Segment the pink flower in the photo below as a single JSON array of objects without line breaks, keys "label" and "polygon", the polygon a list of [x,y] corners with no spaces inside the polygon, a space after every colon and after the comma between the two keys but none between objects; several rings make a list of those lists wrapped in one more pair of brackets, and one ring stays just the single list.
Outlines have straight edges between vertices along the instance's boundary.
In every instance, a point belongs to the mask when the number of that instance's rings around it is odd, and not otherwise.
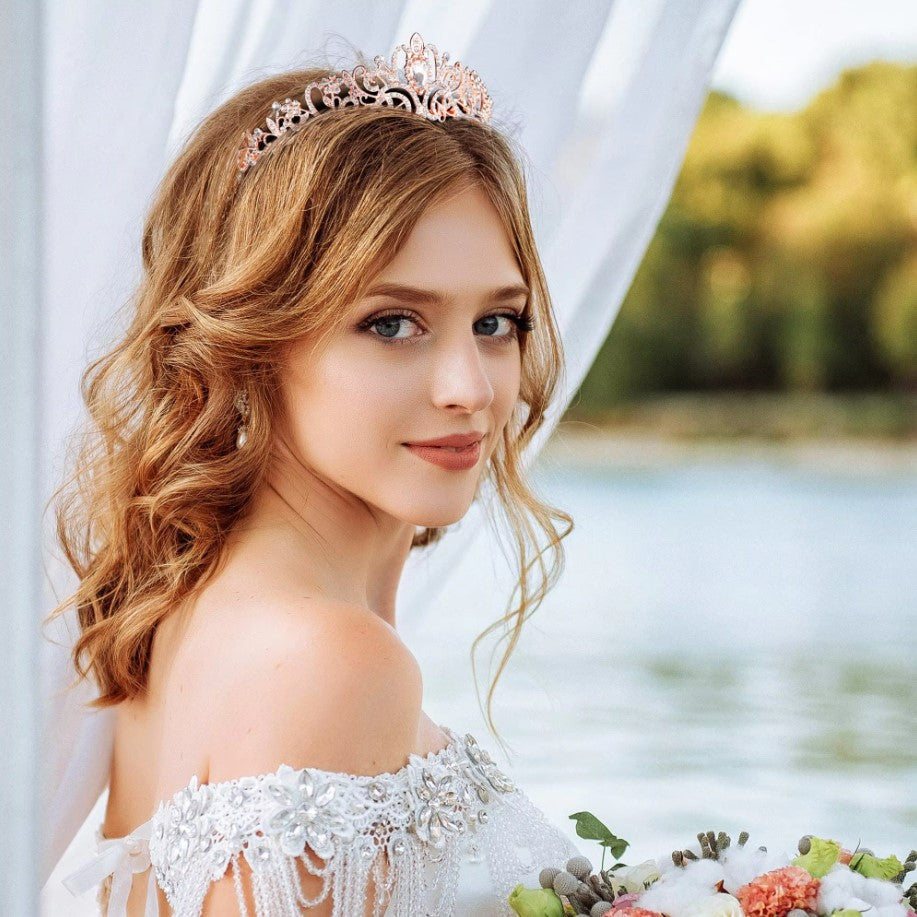
[{"label": "pink flower", "polygon": [[606,917],[611,914],[614,917],[664,917],[657,912],[642,908],[627,906],[619,908],[613,906],[610,910],[606,912]]},{"label": "pink flower", "polygon": [[638,900],[640,896],[638,894],[630,893],[619,895],[615,900],[613,906],[613,910],[617,911],[626,908],[632,908]]},{"label": "pink flower", "polygon": [[793,909],[815,911],[820,881],[810,876],[805,869],[795,866],[788,866],[761,875],[738,890],[735,894],[741,905],[746,917],[785,917]]}]

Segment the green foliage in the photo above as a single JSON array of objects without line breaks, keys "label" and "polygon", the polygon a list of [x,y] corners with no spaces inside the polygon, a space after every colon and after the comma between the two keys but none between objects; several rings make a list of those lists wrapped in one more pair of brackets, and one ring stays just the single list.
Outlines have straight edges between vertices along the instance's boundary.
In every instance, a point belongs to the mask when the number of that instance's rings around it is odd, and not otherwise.
[{"label": "green foliage", "polygon": [[801,111],[783,114],[757,112],[722,94],[711,93],[695,130],[669,204],[612,329],[574,403],[578,414],[595,413],[651,393],[724,389],[812,392],[907,390],[917,382],[917,68],[878,62],[846,73]]},{"label": "green foliage", "polygon": [[833,840],[810,837],[809,842],[809,848],[807,852],[795,858],[792,863],[807,870],[812,877],[822,879],[833,867],[837,863],[841,850],[841,844]]},{"label": "green foliage", "polygon": [[602,868],[604,868],[604,860],[605,850],[609,851],[614,858],[619,859],[630,844],[629,842],[615,836],[611,830],[594,815],[587,811],[581,811],[568,816],[576,822],[575,831],[579,837],[590,840],[596,840],[603,848]]}]

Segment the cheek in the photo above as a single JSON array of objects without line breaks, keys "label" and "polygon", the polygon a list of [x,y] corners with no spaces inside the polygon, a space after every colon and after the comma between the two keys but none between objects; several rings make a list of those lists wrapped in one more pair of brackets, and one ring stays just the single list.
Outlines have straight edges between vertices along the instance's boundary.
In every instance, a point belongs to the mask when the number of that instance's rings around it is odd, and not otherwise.
[{"label": "cheek", "polygon": [[490,377],[494,393],[494,399],[490,407],[494,431],[490,449],[486,457],[487,462],[492,458],[503,438],[503,431],[512,418],[519,402],[521,383],[521,361],[518,354],[515,359],[505,359],[497,362],[492,369]]},{"label": "cheek", "polygon": [[494,413],[500,426],[505,425],[519,399],[521,384],[521,356],[517,353],[514,358],[500,361],[496,369],[495,377],[493,376],[494,401],[493,406]]},{"label": "cheek", "polygon": [[295,376],[290,405],[297,446],[306,458],[323,467],[330,461],[336,464],[349,455],[352,459],[361,455],[370,458],[364,450],[368,444],[384,444],[397,439],[398,434],[404,432],[403,412],[408,399],[404,381],[393,368],[367,361],[364,354],[334,351]]}]

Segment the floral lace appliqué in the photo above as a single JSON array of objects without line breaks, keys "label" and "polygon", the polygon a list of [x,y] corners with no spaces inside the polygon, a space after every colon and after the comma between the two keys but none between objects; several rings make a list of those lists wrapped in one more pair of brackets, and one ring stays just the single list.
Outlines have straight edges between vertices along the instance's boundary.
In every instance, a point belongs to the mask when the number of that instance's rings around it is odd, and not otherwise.
[{"label": "floral lace appliqu\u00e9", "polygon": [[[232,870],[241,914],[248,914],[238,866],[244,857],[256,917],[296,917],[333,893],[333,917],[362,916],[373,882],[374,917],[454,916],[461,861],[486,861],[493,885],[492,914],[511,914],[506,897],[534,862],[557,862],[578,852],[544,817],[469,733],[462,737],[446,727],[441,727],[452,741],[443,749],[425,756],[413,755],[398,772],[362,776],[281,765],[274,773],[203,785],[195,777],[169,800],[162,802],[149,823],[149,857],[158,886],[164,891],[175,917],[199,917],[210,884]],[[303,891],[299,868],[323,879],[320,895],[309,900]],[[530,857],[519,856],[519,847],[527,848]]]}]

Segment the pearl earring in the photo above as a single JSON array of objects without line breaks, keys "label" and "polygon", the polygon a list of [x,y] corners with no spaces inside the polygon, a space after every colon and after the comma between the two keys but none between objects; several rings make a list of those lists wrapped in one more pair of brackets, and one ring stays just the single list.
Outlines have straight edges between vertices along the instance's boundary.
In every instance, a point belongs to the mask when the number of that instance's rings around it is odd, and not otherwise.
[{"label": "pearl earring", "polygon": [[250,408],[247,393],[243,390],[238,393],[235,399],[234,403],[241,416],[242,421],[237,430],[236,439],[236,448],[241,449],[247,441],[248,437],[248,430],[247,423],[250,412]]}]

